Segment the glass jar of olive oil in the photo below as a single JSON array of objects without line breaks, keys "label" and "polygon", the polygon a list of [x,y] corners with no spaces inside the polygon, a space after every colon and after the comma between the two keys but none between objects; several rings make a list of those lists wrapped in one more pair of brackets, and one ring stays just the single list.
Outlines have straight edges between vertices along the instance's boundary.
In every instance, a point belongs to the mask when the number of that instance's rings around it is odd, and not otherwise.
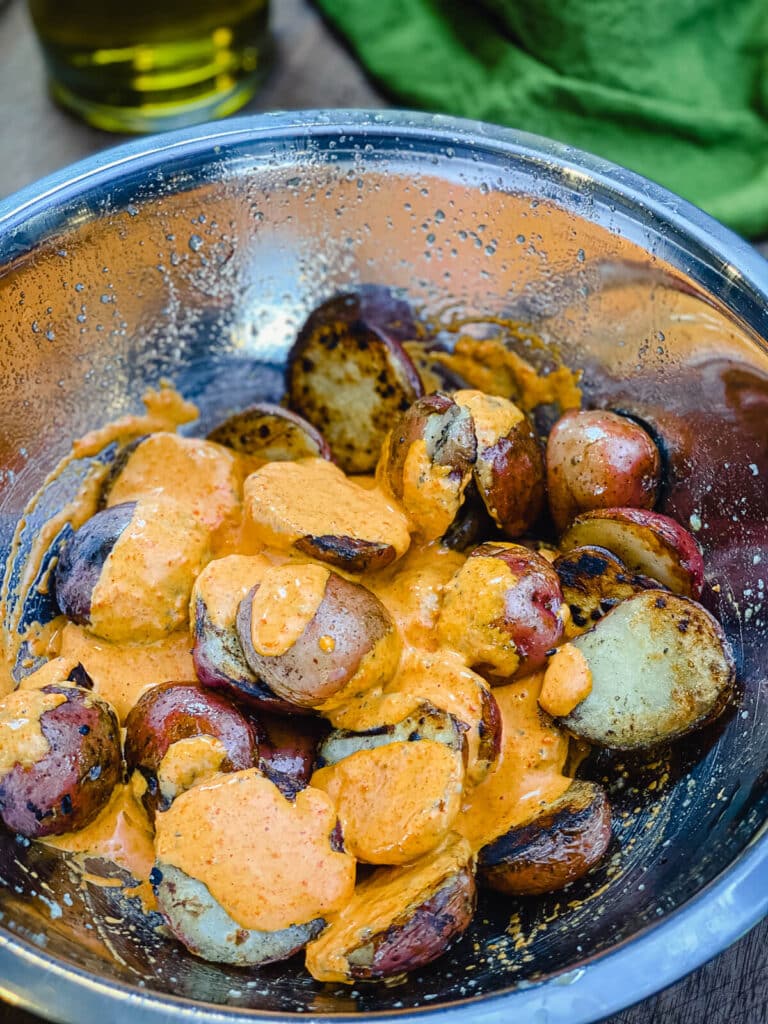
[{"label": "glass jar of olive oil", "polygon": [[122,132],[144,132],[174,128],[227,115],[246,103],[256,91],[270,58],[267,0],[55,0],[29,0],[30,9],[46,62],[51,93],[57,102],[99,128]]}]

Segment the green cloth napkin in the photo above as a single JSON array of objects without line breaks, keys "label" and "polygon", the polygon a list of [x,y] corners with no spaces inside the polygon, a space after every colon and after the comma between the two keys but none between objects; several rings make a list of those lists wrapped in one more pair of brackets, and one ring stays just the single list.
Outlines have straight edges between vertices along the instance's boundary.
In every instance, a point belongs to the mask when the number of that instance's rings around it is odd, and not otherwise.
[{"label": "green cloth napkin", "polygon": [[613,160],[669,187],[741,233],[755,235],[768,233],[768,0],[455,0],[314,0],[332,24],[346,38],[376,82],[399,104],[486,120],[558,139]]}]

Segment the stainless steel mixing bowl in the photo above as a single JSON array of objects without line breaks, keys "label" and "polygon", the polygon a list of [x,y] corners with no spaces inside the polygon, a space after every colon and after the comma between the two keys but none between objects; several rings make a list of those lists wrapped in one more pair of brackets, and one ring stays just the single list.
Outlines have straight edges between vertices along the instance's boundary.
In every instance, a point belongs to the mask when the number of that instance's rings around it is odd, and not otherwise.
[{"label": "stainless steel mixing bowl", "polygon": [[[723,619],[736,648],[741,684],[737,707],[715,727],[651,758],[593,757],[583,770],[609,782],[615,811],[613,855],[597,872],[565,893],[539,900],[484,898],[470,932],[441,960],[398,985],[349,988],[312,983],[296,961],[249,973],[201,963],[158,934],[116,890],[89,884],[77,888],[62,858],[7,834],[0,836],[0,993],[64,1021],[236,1021],[301,1014],[324,1020],[346,1015],[583,1024],[658,990],[724,947],[768,911],[768,719],[765,591],[768,574],[768,302],[767,266],[746,244],[684,202],[632,174],[562,146],[496,128],[427,115],[323,112],[237,120],[130,144],[66,170],[0,205],[0,540],[7,560],[11,535],[25,504],[79,433],[138,406],[144,388],[167,377],[202,406],[201,430],[243,401],[280,397],[284,354],[308,309],[338,288],[362,280],[402,286],[426,314],[498,315],[525,321],[572,366],[582,368],[585,401],[619,407],[644,418],[663,441],[668,476],[662,507],[698,532],[709,564],[705,600]],[[23,530],[26,541],[75,488],[84,466],[77,463],[45,495]],[[24,609],[24,620],[51,614],[42,598]],[[25,544],[8,569],[13,591]]]}]

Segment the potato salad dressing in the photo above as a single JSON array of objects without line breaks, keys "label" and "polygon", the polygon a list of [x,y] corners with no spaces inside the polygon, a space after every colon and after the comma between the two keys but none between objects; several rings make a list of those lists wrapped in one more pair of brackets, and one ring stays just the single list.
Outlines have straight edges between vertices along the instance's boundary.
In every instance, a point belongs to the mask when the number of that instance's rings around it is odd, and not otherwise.
[{"label": "potato salad dressing", "polygon": [[[284,565],[283,587],[263,593],[263,603],[283,602],[288,610],[283,633],[272,631],[254,615],[253,645],[264,652],[284,649],[315,612],[329,572],[293,547],[311,517],[318,533],[339,532],[355,538],[385,538],[399,559],[379,571],[340,574],[371,589],[390,612],[403,643],[398,669],[385,683],[344,693],[324,710],[334,726],[357,731],[398,721],[427,700],[465,724],[466,763],[446,746],[427,742],[393,744],[317,772],[311,787],[289,802],[257,769],[216,776],[221,751],[212,743],[194,743],[163,767],[163,784],[174,789],[193,778],[204,778],[157,815],[154,848],[151,826],[132,786],[118,786],[107,808],[84,830],[48,841],[62,850],[112,859],[145,884],[154,859],[173,865],[205,884],[227,913],[244,928],[274,929],[323,917],[346,929],[345,911],[354,891],[355,853],[368,854],[383,842],[383,831],[400,831],[400,863],[424,854],[424,872],[434,872],[445,861],[458,868],[484,845],[564,791],[568,740],[538,708],[541,674],[495,689],[503,726],[502,756],[487,776],[480,766],[484,680],[468,668],[460,651],[445,649],[435,628],[447,587],[466,556],[434,544],[412,545],[406,515],[370,480],[351,482],[333,465],[320,459],[266,464],[252,474],[253,460],[204,441],[184,442],[168,431],[190,417],[190,406],[166,391],[144,418],[125,419],[78,442],[76,449],[85,454],[110,439],[135,437],[150,427],[163,432],[139,445],[110,493],[109,504],[125,500],[162,502],[168,528],[156,530],[137,561],[122,557],[118,541],[109,570],[113,581],[120,574],[120,605],[109,608],[96,597],[97,625],[110,639],[72,623],[45,632],[48,657],[63,659],[60,666],[82,665],[93,680],[95,692],[115,706],[121,722],[145,690],[164,681],[195,681],[191,652],[196,598],[202,595],[214,624],[232,623],[239,602],[270,566]],[[453,595],[457,618],[465,601],[482,601],[484,589],[502,584],[510,571],[498,560],[477,559],[478,587],[471,595]],[[150,628],[139,644],[121,633],[120,607],[134,611],[142,601],[147,618],[157,618],[159,636]],[[369,881],[359,886],[354,899],[367,903],[371,920],[387,919],[377,900],[396,898],[393,882]],[[37,749],[39,728],[0,724],[16,746],[0,745],[21,757],[18,737]],[[172,607],[167,607],[167,589],[157,588],[157,605],[147,595],[147,580],[175,571]],[[290,580],[292,564],[314,565],[315,586],[298,591]],[[333,850],[327,841],[339,818],[350,827],[349,853]],[[352,773],[358,782],[355,798],[345,796],[344,778]],[[271,880],[277,864],[279,882],[265,887],[264,865],[268,860]],[[19,707],[44,698],[20,690]],[[243,835],[253,836],[252,853],[244,857]],[[174,508],[184,529],[174,529]],[[510,650],[509,670],[518,663]]]}]

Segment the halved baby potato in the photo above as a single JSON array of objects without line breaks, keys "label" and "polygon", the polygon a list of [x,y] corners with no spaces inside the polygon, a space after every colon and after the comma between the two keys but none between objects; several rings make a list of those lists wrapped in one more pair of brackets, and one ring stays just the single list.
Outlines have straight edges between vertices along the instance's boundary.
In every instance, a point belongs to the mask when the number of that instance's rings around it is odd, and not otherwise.
[{"label": "halved baby potato", "polygon": [[371,591],[340,576],[324,566],[313,564],[290,564],[269,569],[241,603],[237,618],[237,629],[246,659],[253,672],[267,683],[272,691],[289,703],[326,712],[388,680],[396,669],[400,651],[400,638],[393,621],[383,604]]},{"label": "halved baby potato", "polygon": [[310,459],[300,462],[269,463],[249,476],[244,484],[246,509],[254,535],[261,543],[283,551],[297,550],[311,557],[350,572],[361,572],[383,568],[404,554],[410,543],[408,521],[400,509],[377,490],[367,489],[348,479],[336,465],[320,459]]},{"label": "halved baby potato", "polygon": [[190,605],[194,634],[193,661],[197,677],[204,686],[225,691],[227,695],[260,710],[293,713],[300,709],[278,697],[251,669],[245,657],[236,626],[237,612],[240,602],[274,562],[261,555],[232,555],[210,562],[195,580]]},{"label": "halved baby potato", "polygon": [[606,548],[620,558],[631,572],[640,573],[658,581],[664,586],[683,596],[696,598],[700,595],[704,579],[704,564],[701,550],[693,535],[673,519],[660,513],[638,508],[607,508],[583,513],[577,517],[561,538],[561,547],[564,551],[583,546],[595,546]]},{"label": "halved baby potato", "polygon": [[544,502],[544,462],[537,437],[525,413],[508,399],[475,390],[461,390],[453,393],[453,400],[471,414],[477,441],[477,455],[473,470],[475,483],[489,514],[506,537],[515,538],[526,532],[540,516]]},{"label": "halved baby potato", "polygon": [[137,772],[143,780],[141,800],[152,818],[157,811],[166,810],[180,793],[213,774],[247,769],[256,765],[260,753],[253,724],[226,698],[193,683],[171,682],[153,687],[142,695],[126,719],[125,757],[128,773]]},{"label": "halved baby potato", "polygon": [[440,956],[468,926],[474,913],[476,898],[473,860],[469,843],[452,834],[439,849],[408,865],[380,868],[358,885],[353,895],[324,931],[306,947],[306,967],[316,980],[326,982],[351,982],[393,977],[424,966]]},{"label": "halved baby potato", "polygon": [[570,609],[571,623],[565,629],[574,634],[590,628],[619,602],[647,589],[665,589],[659,582],[641,574],[630,573],[618,557],[606,549],[591,545],[586,545],[568,551],[555,559],[553,566],[559,577],[564,599]]},{"label": "halved baby potato", "polygon": [[156,816],[156,864],[151,878],[159,906],[172,932],[195,953],[209,960],[245,966],[265,963],[291,955],[353,896],[356,863],[341,847],[336,811],[327,794],[307,786],[290,799],[256,769],[216,776],[180,794],[168,810]]},{"label": "halved baby potato", "polygon": [[718,621],[695,601],[660,590],[646,590],[620,603],[590,630],[570,642],[585,659],[592,678],[591,693],[560,721],[572,734],[604,747],[626,749],[651,747],[686,733],[713,719],[723,710],[733,689],[734,663],[730,646]]},{"label": "halved baby potato", "polygon": [[482,674],[497,678],[506,678],[536,669],[544,662],[546,655],[561,640],[564,624],[563,603],[557,574],[545,558],[521,545],[502,543],[485,543],[476,548],[445,589],[438,625],[438,639],[442,645],[465,656],[469,665]]},{"label": "halved baby potato", "polygon": [[107,803],[122,774],[122,755],[117,717],[110,705],[89,691],[64,681],[37,688],[19,689],[0,700],[0,820],[12,831],[33,839],[80,830],[91,822]]},{"label": "halved baby potato", "polygon": [[397,336],[415,337],[415,330],[409,308],[386,289],[370,287],[333,297],[314,309],[299,333],[288,358],[288,398],[290,407],[311,422],[327,440],[335,459],[346,472],[362,474],[374,470],[386,434],[395,416],[404,410],[424,392],[418,373]]},{"label": "halved baby potato", "polygon": [[396,418],[384,444],[377,468],[377,479],[401,504],[418,533],[428,542],[443,536],[455,521],[471,478],[477,447],[472,419],[468,411],[459,405],[448,395],[438,392],[419,399],[405,412]]},{"label": "halved baby potato", "polygon": [[90,518],[63,547],[54,574],[55,596],[60,609],[73,622],[86,626],[96,635],[113,642],[148,643],[162,638],[187,624],[189,599],[194,580],[209,558],[209,531],[183,507],[168,499],[148,500],[142,499],[104,509]]},{"label": "halved baby potato", "polygon": [[575,780],[561,796],[540,808],[527,820],[517,825],[481,849],[478,856],[478,883],[509,895],[535,895],[559,890],[584,875],[603,858],[611,840],[611,814],[607,796],[601,786],[591,782]]},{"label": "halved baby potato", "polygon": [[308,457],[331,458],[330,449],[325,440],[312,424],[291,411],[269,403],[259,403],[242,410],[230,416],[209,433],[207,440],[259,461],[267,462],[280,461],[292,461]]},{"label": "halved baby potato", "polygon": [[321,718],[293,715],[260,714],[258,723],[259,741],[259,766],[265,775],[289,798],[293,798],[297,792],[308,785],[315,766],[318,745],[327,733],[329,726]]},{"label": "halved baby potato", "polygon": [[578,513],[599,508],[620,507],[654,508],[661,477],[661,460],[656,444],[639,424],[623,416],[604,410],[571,410],[563,415],[554,425],[548,437],[546,453],[547,485],[550,510],[555,527],[562,532]]}]

